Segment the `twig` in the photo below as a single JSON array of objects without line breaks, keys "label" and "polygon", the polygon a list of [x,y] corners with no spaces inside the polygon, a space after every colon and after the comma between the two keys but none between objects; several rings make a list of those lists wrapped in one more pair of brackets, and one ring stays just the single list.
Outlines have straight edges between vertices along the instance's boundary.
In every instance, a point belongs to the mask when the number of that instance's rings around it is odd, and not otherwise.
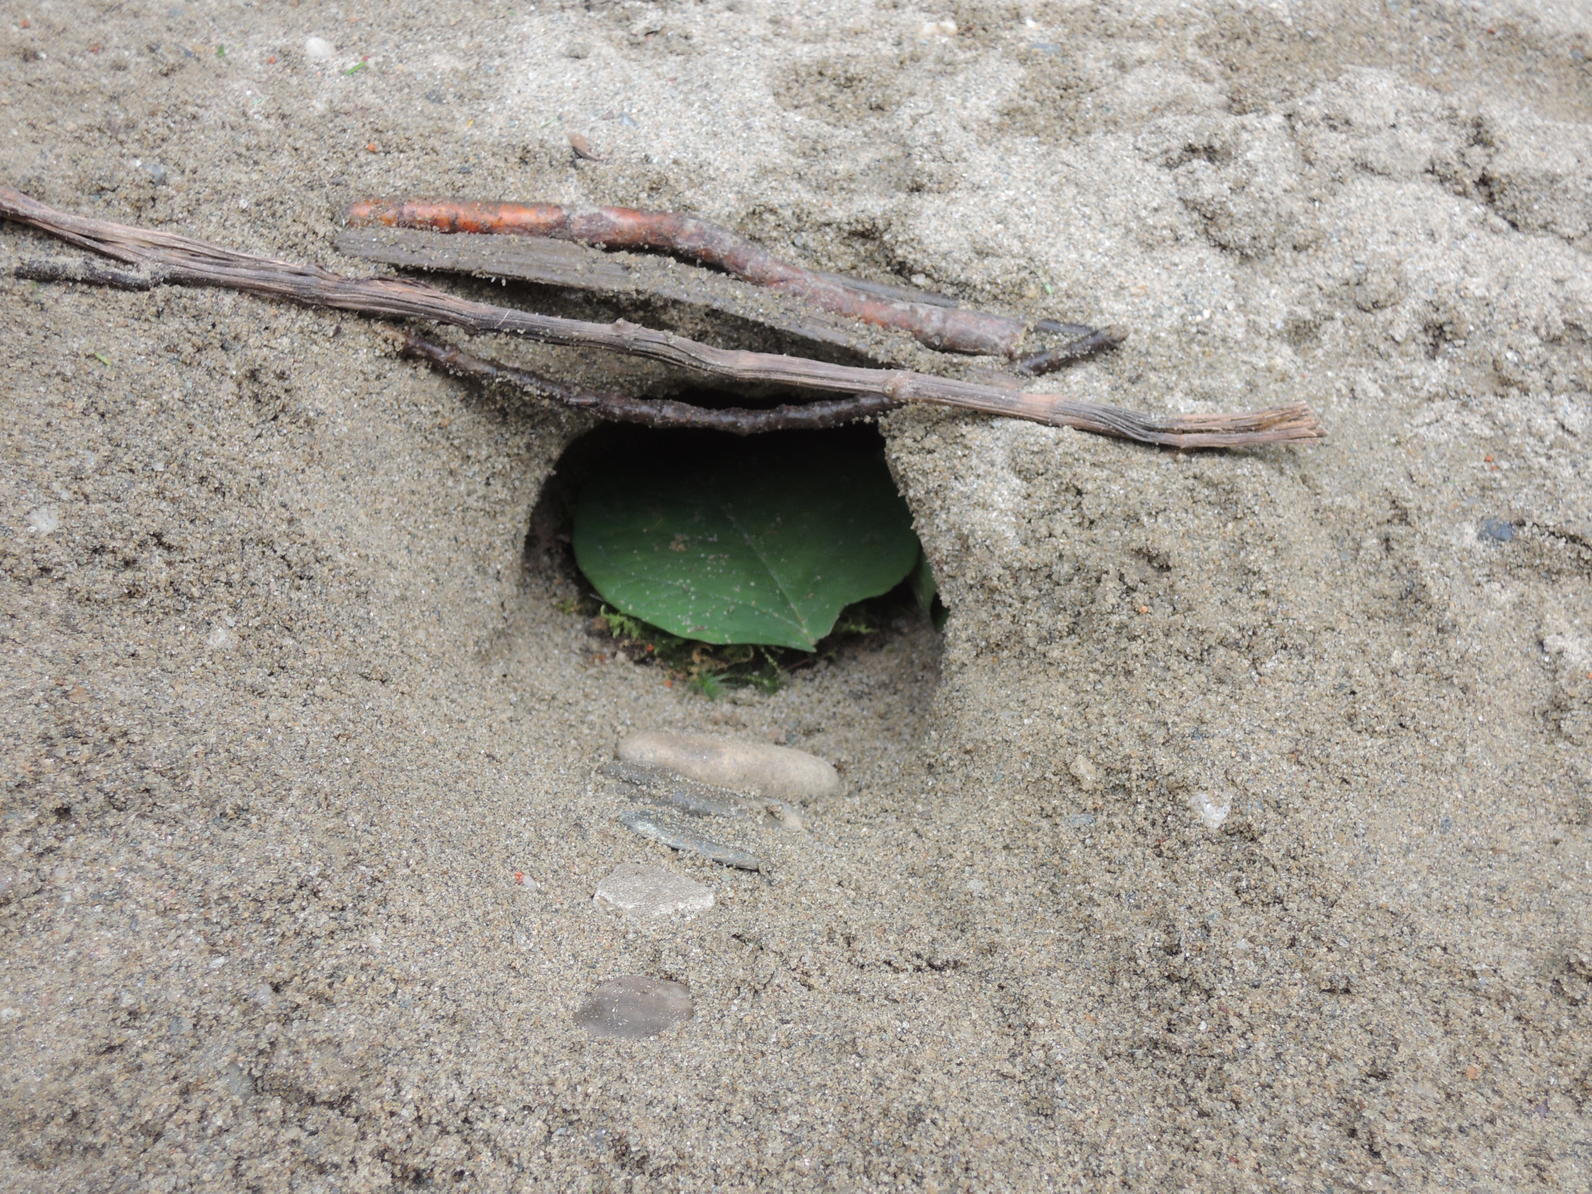
[{"label": "twig", "polygon": [[[467,274],[494,279],[509,278],[632,300],[657,301],[702,309],[752,322],[786,335],[843,349],[865,362],[902,365],[912,354],[887,342],[898,330],[875,326],[875,343],[855,333],[855,324],[783,292],[754,291],[759,298],[749,302],[741,289],[749,286],[743,280],[705,271],[679,269],[671,262],[631,255],[621,258],[575,242],[538,237],[451,233],[396,227],[354,227],[339,232],[333,243],[348,255],[405,267]],[[1013,361],[1010,371],[1024,377],[1039,376],[1117,345],[1124,338],[1121,331],[1041,319],[1033,328],[1065,341]],[[912,293],[946,308],[955,305],[951,299],[825,273],[823,277],[889,298]]]},{"label": "twig", "polygon": [[480,332],[513,332],[544,343],[626,352],[720,378],[850,394],[877,394],[898,402],[917,401],[964,408],[1173,447],[1222,447],[1322,439],[1326,433],[1310,409],[1301,404],[1236,415],[1153,416],[1113,407],[905,371],[859,368],[773,354],[721,349],[624,321],[602,324],[537,314],[470,301],[415,282],[387,278],[349,279],[319,267],[246,254],[184,236],[79,216],[56,209],[10,188],[0,187],[0,215],[123,262],[154,267],[167,283],[226,287],[279,297],[302,304],[391,317],[416,317]]},{"label": "twig", "polygon": [[605,420],[637,424],[653,428],[714,430],[743,436],[778,431],[826,429],[867,418],[894,407],[897,403],[877,393],[766,408],[711,408],[669,399],[643,399],[621,394],[582,389],[536,373],[480,358],[464,351],[406,331],[400,349],[400,356],[422,360],[440,369],[487,384],[501,383],[570,408],[588,411]]},{"label": "twig", "polygon": [[1087,357],[1107,348],[1115,347],[1125,336],[1118,328],[1094,329],[1079,325],[1056,325],[1078,329],[1077,337],[1055,348],[1046,349],[1015,360],[1011,370],[1021,376],[1036,376],[1055,371],[1067,364]]},{"label": "twig", "polygon": [[[1121,342],[1123,332],[1041,322],[1034,324],[1006,316],[966,309],[946,296],[871,283],[802,267],[777,257],[759,245],[723,227],[687,214],[616,207],[571,208],[545,203],[476,202],[455,200],[364,200],[348,206],[348,223],[455,233],[500,234],[566,240],[609,248],[661,250],[802,299],[822,310],[905,331],[930,348],[947,352],[994,355],[1020,361],[1020,370],[1028,376],[1046,372]],[[1024,347],[1033,331],[1047,331],[1064,326],[1070,328],[1070,342],[1054,351],[1029,351]]]},{"label": "twig", "polygon": [[[881,329],[860,329],[856,324],[784,296],[756,290],[735,279],[703,270],[683,269],[671,261],[637,256],[623,258],[571,242],[533,238],[456,234],[393,228],[351,228],[339,232],[333,240],[339,251],[355,257],[410,268],[467,274],[494,279],[508,278],[591,293],[629,302],[656,302],[712,312],[759,325],[785,335],[843,350],[863,362],[899,364],[912,354],[927,355],[907,338]],[[907,341],[896,350],[891,338]]]},{"label": "twig", "polygon": [[128,290],[151,290],[162,284],[165,279],[158,274],[146,271],[120,269],[90,260],[68,261],[33,260],[20,262],[14,269],[14,276],[20,279],[34,281],[69,282],[105,286]]}]

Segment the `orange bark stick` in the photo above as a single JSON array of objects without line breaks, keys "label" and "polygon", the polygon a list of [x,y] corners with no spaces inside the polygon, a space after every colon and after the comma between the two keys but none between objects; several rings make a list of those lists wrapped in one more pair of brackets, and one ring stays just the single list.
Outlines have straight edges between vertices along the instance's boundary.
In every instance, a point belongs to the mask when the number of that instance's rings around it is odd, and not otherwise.
[{"label": "orange bark stick", "polygon": [[502,234],[564,239],[607,248],[663,251],[803,299],[820,309],[907,332],[927,346],[942,351],[1021,358],[1029,332],[1063,330],[1070,338],[1069,343],[1028,356],[1024,373],[1040,373],[1120,341],[1120,333],[1045,321],[1031,325],[1015,318],[962,308],[943,296],[873,286],[789,263],[732,231],[688,214],[617,207],[572,208],[554,204],[433,200],[363,200],[348,206],[347,222],[453,233]]}]

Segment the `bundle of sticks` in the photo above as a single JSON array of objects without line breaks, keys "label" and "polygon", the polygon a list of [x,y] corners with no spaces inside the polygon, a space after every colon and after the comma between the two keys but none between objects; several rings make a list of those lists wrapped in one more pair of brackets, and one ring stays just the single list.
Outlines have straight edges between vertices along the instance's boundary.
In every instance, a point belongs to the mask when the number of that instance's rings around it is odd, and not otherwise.
[{"label": "bundle of sticks", "polygon": [[[1326,433],[1309,407],[1298,404],[1239,414],[1152,415],[1021,389],[1023,381],[1117,345],[1122,332],[1051,320],[1027,321],[970,309],[942,295],[811,270],[780,259],[737,234],[687,215],[612,207],[573,209],[556,205],[428,201],[364,201],[351,205],[338,246],[349,254],[399,265],[525,281],[656,303],[660,300],[719,312],[868,361],[866,365],[716,346],[626,321],[591,322],[474,301],[416,281],[391,277],[349,278],[319,267],[247,254],[181,235],[75,215],[0,185],[0,216],[133,267],[130,271],[91,263],[25,262],[17,275],[143,289],[165,284],[226,287],[285,299],[304,305],[450,325],[476,333],[511,333],[539,342],[623,352],[731,383],[830,393],[834,397],[765,407],[724,407],[586,389],[487,359],[410,331],[403,336],[402,352],[439,367],[612,419],[660,427],[703,427],[743,434],[839,425],[913,401],[952,406],[1175,448],[1207,448],[1320,440]],[[923,350],[1001,358],[1005,372],[996,380],[965,380],[901,366],[919,361]],[[610,253],[636,249],[673,254],[695,264],[689,271],[659,269],[651,258]],[[876,329],[870,338],[850,321]]]}]

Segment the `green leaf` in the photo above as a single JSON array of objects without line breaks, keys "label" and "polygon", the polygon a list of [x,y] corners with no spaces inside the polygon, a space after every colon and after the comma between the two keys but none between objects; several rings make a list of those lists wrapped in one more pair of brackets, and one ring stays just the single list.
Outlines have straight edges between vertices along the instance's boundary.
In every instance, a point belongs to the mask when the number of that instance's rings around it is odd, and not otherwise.
[{"label": "green leaf", "polygon": [[727,437],[676,437],[654,434],[645,453],[606,456],[593,470],[577,497],[572,537],[577,563],[605,601],[626,613],[683,637],[716,644],[766,644],[810,650],[831,630],[843,606],[893,589],[915,565],[920,549],[905,506],[878,451],[835,435],[781,435],[727,442]]}]

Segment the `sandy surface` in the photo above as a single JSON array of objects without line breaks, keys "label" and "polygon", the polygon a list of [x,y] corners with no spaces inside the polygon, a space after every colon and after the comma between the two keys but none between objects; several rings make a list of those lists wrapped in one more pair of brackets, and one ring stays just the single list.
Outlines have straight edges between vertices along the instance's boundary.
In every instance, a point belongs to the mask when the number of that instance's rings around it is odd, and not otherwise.
[{"label": "sandy surface", "polygon": [[[0,1187],[11,1191],[513,1189],[1585,1189],[1592,1185],[1592,968],[1587,829],[1592,812],[1592,25],[1582,3],[1095,5],[968,0],[938,10],[890,4],[111,4],[26,1],[0,20],[0,179],[58,205],[356,271],[329,246],[342,203],[365,194],[432,193],[685,207],[831,268],[928,283],[996,306],[1130,326],[1123,350],[1057,381],[1077,395],[1176,411],[1309,399],[1333,428],[1326,448],[1182,458],[1028,424],[914,410],[887,419],[889,452],[952,611],[944,636],[910,628],[797,675],[783,692],[710,703],[589,637],[563,564],[526,533],[542,482],[582,420],[505,405],[394,358],[372,323],[218,292],[122,293],[11,281],[15,261],[63,251],[11,227],[0,233],[0,780]],[[614,825],[614,796],[589,778],[623,732],[644,726],[732,733],[812,749],[841,767],[847,787],[778,851],[773,881],[676,857]],[[623,972],[684,982],[694,1017],[651,1041],[593,1039],[573,1018],[588,991]],[[689,922],[642,925],[591,902],[596,883],[621,862],[660,862],[715,889],[717,906]],[[520,359],[601,376],[608,361],[525,349]],[[607,159],[574,162],[568,130]]]}]

